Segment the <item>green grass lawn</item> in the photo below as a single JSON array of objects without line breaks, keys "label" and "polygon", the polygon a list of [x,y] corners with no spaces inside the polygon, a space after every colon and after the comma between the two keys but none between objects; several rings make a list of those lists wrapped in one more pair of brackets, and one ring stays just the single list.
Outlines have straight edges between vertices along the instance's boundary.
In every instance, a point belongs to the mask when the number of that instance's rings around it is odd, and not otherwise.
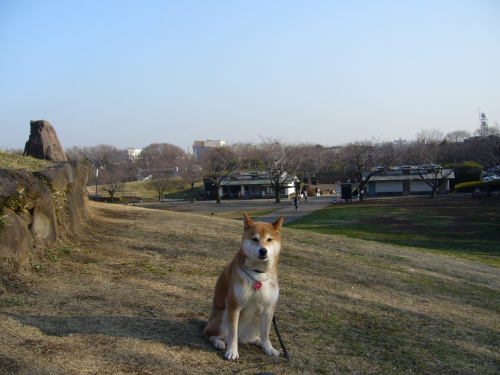
[{"label": "green grass lawn", "polygon": [[494,264],[500,265],[500,201],[497,197],[477,199],[466,197],[443,197],[434,199],[420,197],[407,199],[376,199],[346,204],[333,205],[291,223],[286,227],[343,236],[429,251],[449,253],[458,256]]}]

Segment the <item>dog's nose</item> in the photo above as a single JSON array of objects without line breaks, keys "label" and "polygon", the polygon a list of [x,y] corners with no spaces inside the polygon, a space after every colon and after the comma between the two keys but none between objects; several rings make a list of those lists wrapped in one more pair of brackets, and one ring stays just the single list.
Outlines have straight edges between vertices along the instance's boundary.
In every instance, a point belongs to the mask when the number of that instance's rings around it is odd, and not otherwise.
[{"label": "dog's nose", "polygon": [[262,256],[266,256],[268,252],[269,251],[265,248],[261,248],[259,251],[259,254]]}]

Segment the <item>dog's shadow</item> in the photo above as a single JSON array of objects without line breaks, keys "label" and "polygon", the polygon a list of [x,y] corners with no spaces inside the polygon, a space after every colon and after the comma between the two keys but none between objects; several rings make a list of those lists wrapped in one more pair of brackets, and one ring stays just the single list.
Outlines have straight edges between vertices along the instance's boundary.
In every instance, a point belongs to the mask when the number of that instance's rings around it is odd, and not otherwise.
[{"label": "dog's shadow", "polygon": [[99,334],[114,337],[154,341],[169,345],[173,345],[195,349],[208,348],[202,332],[206,322],[198,319],[191,319],[176,321],[125,316],[97,316],[77,317],[22,315],[7,313],[1,314],[16,320],[22,324],[38,328],[43,334],[62,337],[72,334]]}]

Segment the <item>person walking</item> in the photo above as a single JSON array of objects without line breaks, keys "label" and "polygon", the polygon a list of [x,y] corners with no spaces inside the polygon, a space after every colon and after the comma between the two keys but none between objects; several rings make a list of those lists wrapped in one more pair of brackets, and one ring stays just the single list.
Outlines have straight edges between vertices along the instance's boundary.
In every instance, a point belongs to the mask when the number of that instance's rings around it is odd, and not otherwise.
[{"label": "person walking", "polygon": [[308,194],[306,189],[304,189],[303,193],[305,201],[306,203],[307,201]]},{"label": "person walking", "polygon": [[293,202],[294,207],[295,205],[295,210],[298,210],[298,202],[297,195],[295,195]]}]

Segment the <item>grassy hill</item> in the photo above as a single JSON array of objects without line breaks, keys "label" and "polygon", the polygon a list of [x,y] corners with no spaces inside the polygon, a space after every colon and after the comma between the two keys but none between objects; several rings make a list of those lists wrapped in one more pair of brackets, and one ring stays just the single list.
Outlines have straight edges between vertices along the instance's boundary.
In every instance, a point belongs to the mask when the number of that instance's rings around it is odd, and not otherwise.
[{"label": "grassy hill", "polygon": [[28,156],[24,156],[17,154],[0,150],[0,168],[9,169],[24,169],[28,171],[36,171],[47,168],[51,166],[55,165],[55,163],[49,161],[38,159]]},{"label": "grassy hill", "polygon": [[[45,257],[32,260],[33,273],[3,283],[0,289],[0,367],[5,374],[252,374],[260,372],[280,374],[497,374],[500,370],[500,269],[496,266],[450,256],[417,251],[413,248],[300,229],[284,229],[284,246],[279,266],[281,294],[276,313],[281,335],[291,355],[290,361],[266,356],[263,351],[251,346],[240,347],[240,361],[228,362],[201,335],[211,307],[213,288],[219,272],[235,253],[241,237],[242,221],[118,205],[88,203],[91,214],[80,232],[46,252]],[[270,340],[279,348],[276,336],[272,331]]]}]

